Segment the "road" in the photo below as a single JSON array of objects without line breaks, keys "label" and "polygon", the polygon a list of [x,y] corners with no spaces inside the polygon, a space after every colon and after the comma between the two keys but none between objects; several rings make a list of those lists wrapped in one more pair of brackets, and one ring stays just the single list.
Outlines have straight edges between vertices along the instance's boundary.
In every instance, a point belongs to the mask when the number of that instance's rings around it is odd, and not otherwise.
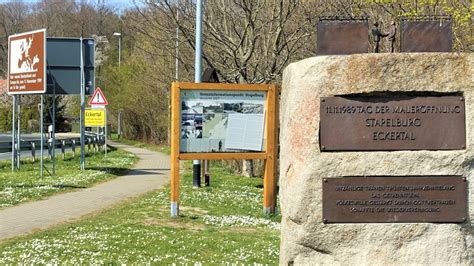
[{"label": "road", "polygon": [[[24,133],[26,134],[21,134],[21,138],[23,141],[36,140],[40,140],[40,134],[38,133],[28,134]],[[76,133],[57,133],[56,136],[57,139],[67,138],[80,137],[80,135]],[[2,132],[0,135],[0,142],[11,142],[11,133]],[[11,160],[11,152],[7,152],[5,153],[0,153],[0,160]],[[31,151],[27,150],[21,152],[21,158],[32,158]],[[47,146],[45,144],[43,153],[46,157],[48,154]],[[39,159],[40,153],[40,149],[39,145],[36,149],[36,155]],[[60,148],[56,149],[56,156],[61,155],[61,149]],[[78,153],[81,147],[76,147]],[[67,151],[70,151],[70,148],[67,148]]]},{"label": "road", "polygon": [[[6,152],[8,153],[0,153],[0,160],[11,160],[11,152]],[[21,154],[21,158],[31,158],[32,156],[31,151],[22,151]],[[48,156],[48,151],[46,146],[44,147],[44,151],[43,153],[45,157]],[[39,148],[38,146],[36,153],[37,160],[39,160],[40,152]],[[61,153],[61,149],[56,149],[56,159]],[[80,151],[77,147],[75,152],[79,152]],[[66,152],[70,151],[70,148],[66,150]]]},{"label": "road", "polygon": [[[32,133],[34,134],[28,133],[22,133],[21,135],[21,139],[24,140],[39,140],[40,138],[40,134],[38,133]],[[57,139],[66,138],[80,137],[80,134],[78,133],[56,133],[56,137]],[[0,142],[10,142],[11,140],[11,133],[0,132]]]},{"label": "road", "polygon": [[[21,134],[21,139],[24,140],[33,140],[41,138],[39,133],[34,133],[36,134]],[[6,133],[2,132],[4,133],[0,133],[0,142],[11,142],[12,138],[11,133]]]}]

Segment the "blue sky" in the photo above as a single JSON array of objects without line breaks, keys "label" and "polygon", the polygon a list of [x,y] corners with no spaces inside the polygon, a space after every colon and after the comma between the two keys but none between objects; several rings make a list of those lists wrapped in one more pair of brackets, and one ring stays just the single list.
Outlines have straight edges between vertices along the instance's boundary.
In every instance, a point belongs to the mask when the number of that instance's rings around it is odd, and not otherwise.
[{"label": "blue sky", "polygon": [[[129,7],[133,7],[134,5],[133,1],[131,0],[105,0],[106,4],[116,8],[119,10],[121,10]],[[23,0],[23,2],[28,3],[36,3],[40,1],[41,0]],[[12,0],[0,0],[0,4],[3,3],[12,2]],[[89,0],[90,3],[95,3],[98,1],[94,0]]]}]

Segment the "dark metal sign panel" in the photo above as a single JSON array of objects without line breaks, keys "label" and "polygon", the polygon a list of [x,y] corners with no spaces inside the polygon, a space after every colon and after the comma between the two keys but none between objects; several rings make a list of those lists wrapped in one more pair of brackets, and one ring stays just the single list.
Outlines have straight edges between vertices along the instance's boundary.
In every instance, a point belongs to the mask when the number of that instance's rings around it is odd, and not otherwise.
[{"label": "dark metal sign panel", "polygon": [[79,95],[81,87],[81,46],[82,48],[84,71],[84,82],[85,86],[89,83],[90,90],[86,91],[86,95],[91,95],[95,86],[95,79],[94,60],[95,62],[94,47],[95,44],[93,39],[83,39],[81,44],[81,39],[73,38],[47,38],[47,94]]},{"label": "dark metal sign panel", "polygon": [[367,53],[369,44],[368,35],[368,25],[367,21],[360,22],[352,21],[320,21],[317,26],[317,55],[329,55],[346,54]]},{"label": "dark metal sign panel", "polygon": [[409,21],[403,20],[400,22],[401,32],[401,52],[452,52],[452,22],[448,20],[446,21]]},{"label": "dark metal sign panel", "polygon": [[323,179],[323,223],[359,223],[382,222],[392,223],[399,222],[465,222],[467,215],[467,182],[465,178],[454,176],[428,176],[416,177],[405,176],[401,177],[354,177],[332,178]]},{"label": "dark metal sign panel", "polygon": [[446,150],[465,149],[466,141],[465,108],[464,98],[460,96],[422,96],[418,97],[400,96],[359,96],[355,97],[322,97],[320,104],[320,145],[321,151],[349,151],[384,150],[388,151],[399,150]]}]

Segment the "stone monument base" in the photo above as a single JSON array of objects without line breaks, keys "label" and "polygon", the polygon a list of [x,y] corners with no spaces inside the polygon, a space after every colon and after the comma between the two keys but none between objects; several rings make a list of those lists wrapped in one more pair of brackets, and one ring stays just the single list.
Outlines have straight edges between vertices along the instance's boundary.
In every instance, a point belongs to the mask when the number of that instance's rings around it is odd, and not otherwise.
[{"label": "stone monument base", "polygon": [[[311,58],[289,65],[284,73],[280,108],[280,194],[282,215],[280,265],[368,265],[399,265],[412,264],[435,265],[474,265],[474,229],[472,223],[474,216],[474,89],[473,74],[474,54],[437,53],[366,54],[343,56],[323,56]],[[320,97],[348,95],[366,96],[393,95],[459,95],[465,99],[465,147],[452,150],[344,151],[322,151],[320,147]],[[421,222],[399,223],[389,222],[323,223],[323,205],[322,186],[324,178],[339,178],[348,176],[400,176],[461,176],[467,178],[467,216],[464,222],[445,222],[437,223]],[[342,126],[333,130],[342,131],[348,130]]]}]

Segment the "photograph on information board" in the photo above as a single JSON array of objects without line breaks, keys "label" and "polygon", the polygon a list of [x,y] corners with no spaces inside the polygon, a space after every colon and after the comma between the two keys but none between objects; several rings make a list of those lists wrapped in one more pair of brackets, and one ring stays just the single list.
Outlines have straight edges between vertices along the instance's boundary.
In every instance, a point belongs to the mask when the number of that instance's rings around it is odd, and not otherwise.
[{"label": "photograph on information board", "polygon": [[266,96],[266,92],[254,91],[237,91],[181,90],[181,133],[180,152],[228,152],[259,151],[263,151],[264,120]]}]

